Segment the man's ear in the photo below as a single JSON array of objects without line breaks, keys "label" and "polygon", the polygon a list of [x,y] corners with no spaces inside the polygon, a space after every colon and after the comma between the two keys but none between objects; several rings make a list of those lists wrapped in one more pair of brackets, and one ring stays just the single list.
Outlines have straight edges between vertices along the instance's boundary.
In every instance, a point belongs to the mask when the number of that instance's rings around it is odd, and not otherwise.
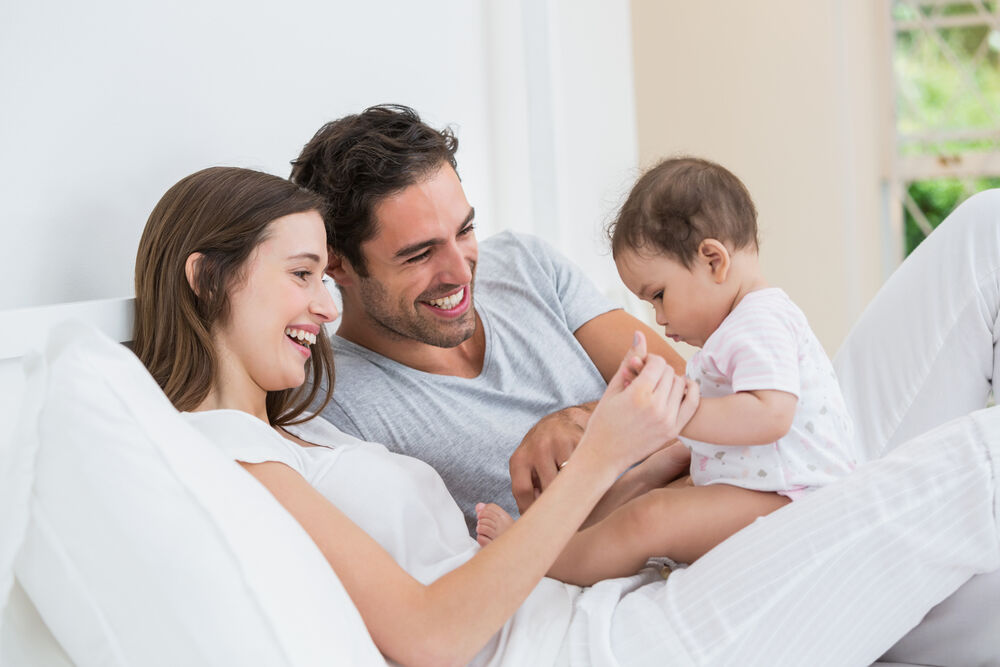
[{"label": "man's ear", "polygon": [[713,279],[716,284],[720,284],[726,281],[731,265],[731,257],[729,251],[721,241],[711,238],[703,240],[699,245],[698,252],[698,260],[708,268]]},{"label": "man's ear", "polygon": [[197,275],[200,263],[203,258],[203,254],[199,252],[192,252],[187,258],[185,262],[185,276],[188,284],[196,296],[202,296],[198,294],[197,282]]},{"label": "man's ear", "polygon": [[325,272],[340,286],[347,286],[352,284],[356,278],[356,274],[349,261],[331,247],[328,246],[328,261]]}]

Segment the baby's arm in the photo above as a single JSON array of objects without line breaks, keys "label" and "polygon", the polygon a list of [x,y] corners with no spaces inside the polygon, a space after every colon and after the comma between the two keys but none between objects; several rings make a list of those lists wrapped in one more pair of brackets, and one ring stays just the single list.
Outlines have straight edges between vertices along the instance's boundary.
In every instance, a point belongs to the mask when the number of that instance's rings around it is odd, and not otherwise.
[{"label": "baby's arm", "polygon": [[762,445],[772,443],[789,433],[798,401],[797,395],[778,390],[738,391],[728,396],[713,398],[701,398],[697,411],[682,432],[685,437],[718,445]]}]

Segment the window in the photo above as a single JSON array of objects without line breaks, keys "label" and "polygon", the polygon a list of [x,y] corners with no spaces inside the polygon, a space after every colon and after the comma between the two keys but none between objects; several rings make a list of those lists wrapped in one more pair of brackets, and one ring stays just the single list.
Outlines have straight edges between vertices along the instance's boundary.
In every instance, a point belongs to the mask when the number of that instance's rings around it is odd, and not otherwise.
[{"label": "window", "polygon": [[908,255],[964,198],[983,189],[1000,187],[1000,4],[1000,0],[977,0],[960,2],[949,0],[889,0],[894,37],[892,55],[893,77],[895,85],[895,143],[892,190],[898,228],[903,227],[903,252]]}]

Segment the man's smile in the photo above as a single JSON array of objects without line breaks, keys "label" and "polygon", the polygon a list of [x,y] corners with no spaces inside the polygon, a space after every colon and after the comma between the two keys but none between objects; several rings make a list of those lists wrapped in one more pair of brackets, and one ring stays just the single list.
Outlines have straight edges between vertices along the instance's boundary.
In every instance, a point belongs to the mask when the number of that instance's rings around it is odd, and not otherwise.
[{"label": "man's smile", "polygon": [[462,314],[466,311],[471,300],[469,297],[471,291],[468,286],[463,286],[456,291],[449,295],[433,299],[421,300],[420,302],[440,314],[453,316]]}]

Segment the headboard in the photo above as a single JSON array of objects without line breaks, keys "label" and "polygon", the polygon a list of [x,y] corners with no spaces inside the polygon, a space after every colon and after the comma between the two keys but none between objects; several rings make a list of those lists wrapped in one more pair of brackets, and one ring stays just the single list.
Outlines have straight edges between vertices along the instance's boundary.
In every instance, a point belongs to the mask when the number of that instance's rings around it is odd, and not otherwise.
[{"label": "headboard", "polygon": [[[72,319],[87,321],[120,342],[131,339],[134,298],[116,298],[0,311],[0,453],[9,452],[17,443],[10,442],[19,419],[25,387],[22,358],[26,352],[38,345],[52,327],[61,322]],[[2,620],[3,635],[0,639],[0,663],[37,665],[41,667],[65,667],[71,663],[40,618],[33,605],[16,582]]]},{"label": "headboard", "polygon": [[[0,312],[0,380],[6,417],[0,442],[0,665],[71,667],[73,655],[79,664],[163,664],[318,665],[339,660],[345,664],[385,665],[355,607],[317,546],[265,488],[180,417],[133,354],[108,340],[125,341],[132,337],[133,299],[115,299]],[[22,359],[36,347],[45,354],[24,373]]]},{"label": "headboard", "polygon": [[30,349],[35,346],[51,327],[58,323],[71,319],[86,320],[117,341],[131,340],[134,298],[113,298],[0,311],[0,452],[4,449],[2,445],[10,437],[17,422],[24,382],[20,358]]}]

